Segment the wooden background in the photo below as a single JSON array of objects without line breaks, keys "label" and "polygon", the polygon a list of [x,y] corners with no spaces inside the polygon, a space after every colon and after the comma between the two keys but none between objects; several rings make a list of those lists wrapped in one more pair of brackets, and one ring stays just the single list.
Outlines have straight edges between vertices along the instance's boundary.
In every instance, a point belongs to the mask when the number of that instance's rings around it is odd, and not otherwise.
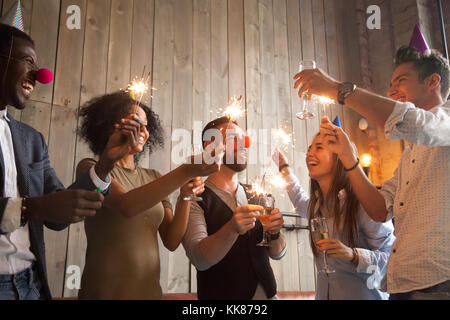
[{"label": "wooden background", "polygon": [[[247,112],[245,118],[240,121],[242,127],[250,129],[285,127],[294,133],[295,143],[287,152],[291,164],[305,189],[309,188],[305,157],[308,144],[319,128],[319,116],[307,123],[294,118],[300,107],[293,86],[293,78],[302,59],[315,59],[319,66],[337,78],[362,84],[358,15],[357,6],[365,3],[357,0],[107,0],[22,0],[26,30],[35,40],[40,66],[54,70],[55,80],[51,85],[37,87],[24,112],[11,111],[15,118],[31,125],[42,132],[48,143],[51,161],[59,177],[66,186],[73,181],[76,164],[90,153],[85,144],[77,139],[78,108],[93,97],[125,88],[131,79],[142,74],[144,66],[151,75],[152,86],[157,89],[149,103],[162,120],[166,137],[165,148],[142,160],[142,166],[155,168],[164,174],[177,166],[169,161],[172,146],[171,133],[178,128],[193,129],[194,120],[206,122],[216,117],[218,109],[226,105],[230,97],[243,95]],[[76,224],[61,232],[45,231],[49,279],[53,296],[74,297],[78,293],[65,287],[67,267],[71,265],[84,266],[86,241],[82,224]],[[315,291],[314,266],[307,231],[283,231],[288,240],[289,251],[282,261],[272,262],[280,291]],[[160,245],[161,265],[161,282],[164,293],[196,292],[195,269],[189,263],[182,247],[172,254]],[[339,116],[361,152],[368,151],[368,135],[357,129],[358,115],[339,106],[314,111],[320,115]],[[67,7],[74,4],[81,8],[81,30],[67,30]],[[257,166],[251,166],[241,177],[242,182],[251,181],[263,171]],[[388,33],[386,29],[369,34],[370,45],[385,41]],[[292,212],[288,198],[280,192],[276,194],[278,208]],[[4,11],[11,6],[13,0],[0,0],[0,7]],[[397,161],[401,150],[396,145],[390,157]],[[392,15],[383,15],[388,29],[392,24]],[[384,1],[377,1],[391,14],[394,10]],[[393,41],[391,50],[385,55],[392,65]],[[254,148],[258,151],[265,146],[259,141]],[[376,69],[373,58],[369,60],[370,69]],[[390,78],[390,73],[382,75],[383,81]],[[286,223],[297,223],[291,218]],[[177,195],[172,195],[173,204]]]}]

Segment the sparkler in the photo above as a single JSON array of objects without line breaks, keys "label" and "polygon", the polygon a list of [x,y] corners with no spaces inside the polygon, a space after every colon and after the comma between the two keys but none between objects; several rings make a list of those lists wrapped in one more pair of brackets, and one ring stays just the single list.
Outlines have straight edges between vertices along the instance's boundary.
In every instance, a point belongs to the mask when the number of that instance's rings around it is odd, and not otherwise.
[{"label": "sparkler", "polygon": [[141,79],[142,80],[133,80],[129,85],[127,89],[127,92],[129,92],[132,98],[137,101],[136,96],[139,96],[139,101],[141,100],[143,96],[148,90],[148,85],[145,81]]},{"label": "sparkler", "polygon": [[[282,175],[279,173],[265,172],[260,182],[258,178],[251,184],[251,189],[254,197],[259,197],[271,194],[273,189],[283,190],[287,185]],[[269,188],[266,188],[266,179],[269,185]]]},{"label": "sparkler", "polygon": [[276,174],[271,176],[269,181],[272,186],[278,189],[283,190],[286,188],[287,184],[287,183],[281,174],[282,173],[278,173]]},{"label": "sparkler", "polygon": [[224,111],[223,116],[227,117],[228,118],[230,122],[236,121],[236,120],[244,115],[245,111],[242,107],[242,95],[238,97],[232,97],[229,102]]},{"label": "sparkler", "polygon": [[[147,77],[144,77],[146,67],[144,66],[143,72],[141,78],[137,78],[137,76],[128,86],[126,92],[128,92],[132,98],[134,100],[138,102],[139,103],[141,103],[142,99],[149,89],[150,71],[147,75]],[[151,88],[151,90],[156,90],[155,88]],[[153,96],[150,97],[153,98]]]},{"label": "sparkler", "polygon": [[278,129],[274,131],[275,138],[278,138],[279,141],[285,145],[287,145],[291,143],[292,141],[292,134],[288,134],[285,130],[281,129]]}]

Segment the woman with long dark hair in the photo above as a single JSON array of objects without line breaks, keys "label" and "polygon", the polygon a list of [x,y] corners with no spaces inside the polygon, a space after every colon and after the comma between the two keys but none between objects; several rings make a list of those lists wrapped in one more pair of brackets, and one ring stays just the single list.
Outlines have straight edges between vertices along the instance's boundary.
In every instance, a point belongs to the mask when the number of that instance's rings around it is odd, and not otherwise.
[{"label": "woman with long dark hair", "polygon": [[[131,141],[128,152],[111,171],[112,180],[109,194],[105,199],[103,208],[99,210],[96,216],[85,221],[85,228],[87,239],[86,263],[81,282],[80,299],[161,299],[162,293],[160,282],[160,266],[158,242],[158,232],[165,247],[172,252],[178,247],[185,233],[188,220],[190,201],[185,199],[191,195],[202,193],[204,189],[202,176],[206,176],[218,170],[218,164],[185,164],[163,176],[158,171],[139,167],[138,160],[145,150],[152,152],[158,147],[163,146],[163,132],[158,116],[144,104],[133,100],[128,93],[120,91],[91,100],[82,109],[80,135],[88,144],[95,155],[101,154],[105,147],[109,137],[122,129],[122,138]],[[83,159],[78,166],[76,174],[80,175],[96,163],[94,159]],[[174,215],[168,195],[181,187],[180,194]],[[140,130],[136,131],[119,120],[127,118],[140,123]]]},{"label": "woman with long dark hair", "polygon": [[[379,223],[372,220],[366,213],[360,204],[357,195],[357,191],[352,188],[347,172],[360,169],[357,164],[353,167],[345,167],[338,155],[336,148],[336,141],[322,131],[313,140],[307,152],[306,163],[311,180],[309,195],[302,189],[299,182],[289,167],[285,156],[277,150],[273,157],[287,183],[287,191],[297,213],[309,221],[310,227],[313,218],[325,218],[328,226],[328,238],[315,243],[311,237],[311,243],[317,270],[324,270],[325,260],[331,272],[318,272],[317,279],[316,299],[387,299],[387,294],[378,289],[383,287],[383,281],[392,244],[395,240],[392,223]],[[345,133],[347,151],[354,156],[356,151]],[[321,256],[326,254],[326,260]],[[332,126],[333,131],[338,127]]]}]

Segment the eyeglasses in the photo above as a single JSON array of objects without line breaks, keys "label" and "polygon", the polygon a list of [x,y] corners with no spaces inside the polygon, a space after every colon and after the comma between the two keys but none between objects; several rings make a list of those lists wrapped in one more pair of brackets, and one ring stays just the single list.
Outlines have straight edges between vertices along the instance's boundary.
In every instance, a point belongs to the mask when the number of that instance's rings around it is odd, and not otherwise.
[{"label": "eyeglasses", "polygon": [[25,63],[32,67],[33,70],[39,70],[39,67],[33,62],[31,62],[25,59],[28,59],[26,58],[19,59],[11,56],[3,55],[0,54],[0,57],[7,59],[13,60]]}]

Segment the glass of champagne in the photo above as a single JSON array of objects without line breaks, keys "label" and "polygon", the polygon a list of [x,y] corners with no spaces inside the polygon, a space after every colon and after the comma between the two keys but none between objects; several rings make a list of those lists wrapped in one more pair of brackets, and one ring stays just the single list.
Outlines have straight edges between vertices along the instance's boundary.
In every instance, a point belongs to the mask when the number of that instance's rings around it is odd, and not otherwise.
[{"label": "glass of champagne", "polygon": [[[192,144],[191,147],[191,156],[190,161],[194,163],[195,164],[200,164],[203,159],[203,149],[201,145],[196,144]],[[192,193],[192,194],[188,196],[183,198],[183,200],[188,201],[201,201],[204,199],[194,194],[196,193]],[[194,181],[195,180],[191,180],[190,183]]]},{"label": "glass of champagne", "polygon": [[[268,194],[269,195],[262,195],[262,196],[258,198],[258,205],[262,206],[264,209],[258,218],[260,221],[263,227],[269,222],[271,213],[274,208],[275,200],[272,195]],[[259,243],[256,245],[261,246],[269,246],[269,234],[265,231],[263,231],[263,240]]]},{"label": "glass of champagne", "polygon": [[[318,217],[318,218],[311,219],[311,232],[312,238],[317,248],[317,242],[321,240],[327,239],[329,238],[328,231],[327,221],[326,218],[322,217]],[[336,271],[330,267],[327,262],[327,256],[325,251],[323,252],[324,262],[324,266],[322,270],[319,270],[319,274],[321,272],[329,274],[329,273],[333,273]]]},{"label": "glass of champagne", "polygon": [[[309,120],[313,119],[315,115],[309,111],[308,110],[308,106],[310,103],[307,92],[304,92],[301,101],[302,107],[302,111],[296,114],[296,117],[301,120]],[[313,60],[304,60],[300,62],[299,68],[299,72],[301,72],[305,70],[309,70],[316,69],[316,62]]]}]

